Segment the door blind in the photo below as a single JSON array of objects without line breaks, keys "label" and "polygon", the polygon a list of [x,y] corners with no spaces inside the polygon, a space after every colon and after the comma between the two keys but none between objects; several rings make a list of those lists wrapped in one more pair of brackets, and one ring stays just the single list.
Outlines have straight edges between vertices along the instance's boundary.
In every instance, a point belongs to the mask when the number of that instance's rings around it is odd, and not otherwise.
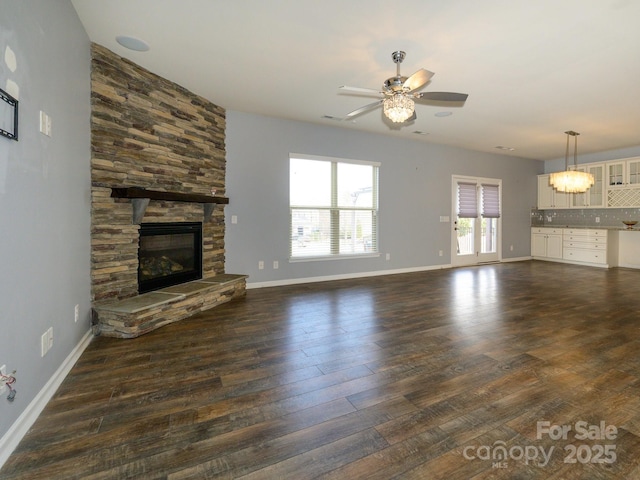
[{"label": "door blind", "polygon": [[481,185],[482,205],[482,216],[485,218],[500,218],[500,208],[499,185],[483,184]]},{"label": "door blind", "polygon": [[478,208],[477,199],[476,184],[472,183],[458,182],[458,218],[478,218]]}]

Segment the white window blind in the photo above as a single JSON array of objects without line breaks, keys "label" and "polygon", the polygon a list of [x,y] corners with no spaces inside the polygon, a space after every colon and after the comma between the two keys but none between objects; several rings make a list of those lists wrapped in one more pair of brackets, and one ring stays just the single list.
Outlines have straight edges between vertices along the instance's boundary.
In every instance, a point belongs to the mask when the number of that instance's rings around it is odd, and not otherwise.
[{"label": "white window blind", "polygon": [[328,258],[343,256],[353,256],[377,253],[378,221],[378,163],[354,161],[291,154],[290,159],[290,259]]},{"label": "white window blind", "polygon": [[486,184],[481,184],[482,208],[482,216],[485,218],[500,218],[500,194],[498,185]]},{"label": "white window blind", "polygon": [[477,218],[478,216],[477,192],[475,183],[458,182],[458,218]]}]

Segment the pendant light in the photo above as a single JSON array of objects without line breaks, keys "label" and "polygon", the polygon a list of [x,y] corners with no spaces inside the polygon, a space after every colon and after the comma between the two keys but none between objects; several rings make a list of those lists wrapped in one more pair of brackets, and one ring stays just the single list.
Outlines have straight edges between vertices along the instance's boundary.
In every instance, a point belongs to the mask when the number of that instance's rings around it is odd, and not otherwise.
[{"label": "pendant light", "polygon": [[[566,131],[567,139],[565,158],[565,171],[552,173],[550,175],[549,181],[552,187],[560,192],[573,193],[585,193],[595,182],[593,175],[586,172],[577,171],[577,137],[579,133],[572,131]],[[574,168],[570,170],[568,165],[569,149],[569,141],[571,136],[575,138],[574,151]]]}]

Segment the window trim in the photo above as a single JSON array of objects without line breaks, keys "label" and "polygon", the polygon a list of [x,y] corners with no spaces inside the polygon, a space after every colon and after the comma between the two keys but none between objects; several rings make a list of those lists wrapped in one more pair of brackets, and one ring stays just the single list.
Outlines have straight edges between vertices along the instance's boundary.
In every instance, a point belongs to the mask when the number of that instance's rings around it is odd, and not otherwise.
[{"label": "window trim", "polygon": [[349,159],[338,157],[333,157],[314,155],[294,153],[289,153],[289,160],[293,159],[310,160],[325,161],[329,162],[342,163],[355,164],[366,165],[380,168],[382,162],[369,161],[365,160]]}]

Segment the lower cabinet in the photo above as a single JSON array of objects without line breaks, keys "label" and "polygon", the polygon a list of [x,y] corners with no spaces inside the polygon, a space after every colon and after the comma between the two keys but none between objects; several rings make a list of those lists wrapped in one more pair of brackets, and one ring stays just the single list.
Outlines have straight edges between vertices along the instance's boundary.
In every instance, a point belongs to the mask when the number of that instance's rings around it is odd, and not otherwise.
[{"label": "lower cabinet", "polygon": [[612,238],[617,232],[610,232],[605,229],[590,229],[586,228],[580,229],[541,227],[531,227],[531,254],[533,258],[539,259],[606,267],[617,266],[617,238]]},{"label": "lower cabinet", "polygon": [[563,259],[563,237],[562,233],[563,229],[558,228],[540,227],[533,227],[531,233],[532,256],[535,258],[546,259]]},{"label": "lower cabinet", "polygon": [[563,234],[563,259],[578,262],[601,264],[607,264],[607,247],[608,243],[607,236],[607,230],[597,229],[564,229]]}]

